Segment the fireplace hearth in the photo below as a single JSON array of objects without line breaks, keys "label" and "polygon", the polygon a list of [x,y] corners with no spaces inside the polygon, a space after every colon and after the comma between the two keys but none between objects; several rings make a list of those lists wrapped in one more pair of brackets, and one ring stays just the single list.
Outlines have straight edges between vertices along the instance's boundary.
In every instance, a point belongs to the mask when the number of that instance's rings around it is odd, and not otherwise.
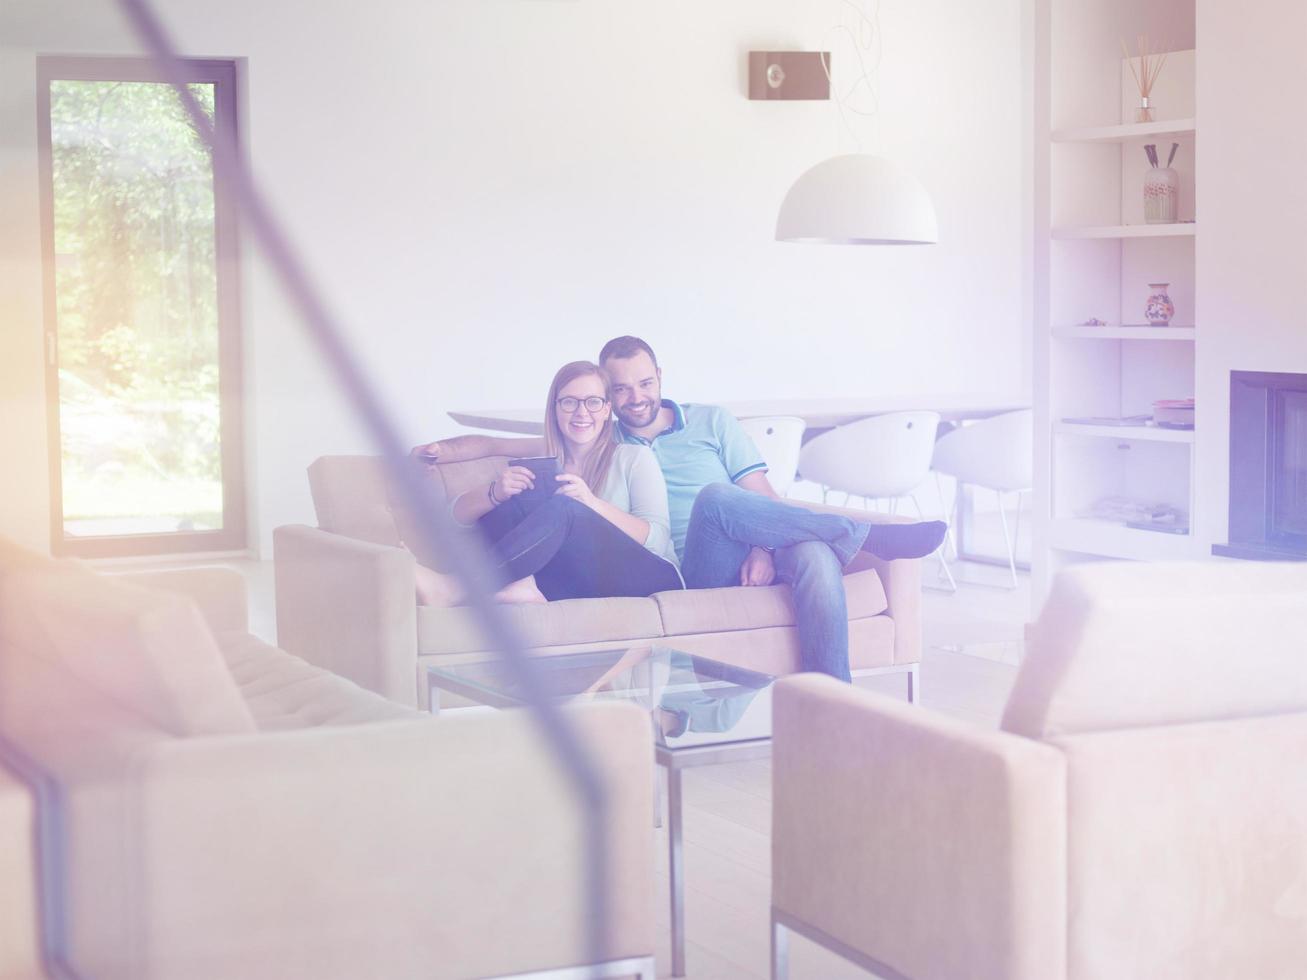
[{"label": "fireplace hearth", "polygon": [[1235,371],[1231,373],[1229,543],[1214,545],[1213,554],[1230,557],[1264,560],[1307,560],[1307,374]]}]

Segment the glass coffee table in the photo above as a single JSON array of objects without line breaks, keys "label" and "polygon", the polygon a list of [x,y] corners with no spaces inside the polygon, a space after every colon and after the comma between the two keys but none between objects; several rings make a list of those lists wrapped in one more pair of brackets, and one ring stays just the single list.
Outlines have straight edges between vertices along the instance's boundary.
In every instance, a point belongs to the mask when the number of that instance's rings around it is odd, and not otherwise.
[{"label": "glass coffee table", "polygon": [[[549,699],[561,702],[577,700],[630,700],[649,711],[654,725],[656,763],[666,769],[671,922],[672,976],[685,976],[684,892],[681,773],[688,768],[769,757],[771,749],[771,687],[775,677],[658,646],[649,645],[533,658]],[[501,659],[427,667],[431,711],[439,712],[442,690],[481,704],[501,708],[522,706],[526,700],[520,682]]]}]

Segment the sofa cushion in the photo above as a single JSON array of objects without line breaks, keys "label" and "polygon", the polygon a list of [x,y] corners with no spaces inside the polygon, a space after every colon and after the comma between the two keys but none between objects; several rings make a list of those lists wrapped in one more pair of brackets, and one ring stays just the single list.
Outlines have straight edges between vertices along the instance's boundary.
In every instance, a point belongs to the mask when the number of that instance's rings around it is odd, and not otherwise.
[{"label": "sofa cushion", "polygon": [[52,661],[101,696],[140,715],[159,728],[177,736],[254,732],[253,721],[195,604],[185,597],[115,582],[73,566],[49,563],[33,568],[16,570],[0,579],[0,619],[9,657],[24,656]]},{"label": "sofa cushion", "polygon": [[1307,563],[1215,562],[1107,563],[1076,566],[1059,575],[1037,622],[1029,628],[1026,655],[1005,710],[1004,729],[1034,738],[1099,730],[1246,717],[1307,709]]},{"label": "sofa cushion", "polygon": [[420,713],[391,701],[243,632],[232,632],[219,635],[222,654],[258,729],[264,731],[354,724],[419,717]]},{"label": "sofa cushion", "polygon": [[[798,633],[792,625],[729,631],[717,630],[695,634],[683,634],[665,639],[665,646],[712,660],[778,676],[799,672],[803,669]],[[850,621],[848,625],[850,668],[855,672],[867,668],[883,668],[895,665],[895,620],[884,614]]]},{"label": "sofa cushion", "polygon": [[[666,636],[764,628],[795,625],[795,614],[789,585],[775,585],[764,587],[734,587],[669,591],[657,594],[652,598],[657,602]],[[879,615],[887,609],[888,603],[878,574],[871,569],[846,576],[844,580],[849,620]]]},{"label": "sofa cushion", "polygon": [[[528,648],[609,642],[619,646],[623,641],[656,638],[662,636],[662,623],[656,602],[647,597],[560,600],[543,604],[503,604],[498,609]],[[482,652],[492,649],[466,607],[443,608],[420,606],[418,610],[418,655]]]}]

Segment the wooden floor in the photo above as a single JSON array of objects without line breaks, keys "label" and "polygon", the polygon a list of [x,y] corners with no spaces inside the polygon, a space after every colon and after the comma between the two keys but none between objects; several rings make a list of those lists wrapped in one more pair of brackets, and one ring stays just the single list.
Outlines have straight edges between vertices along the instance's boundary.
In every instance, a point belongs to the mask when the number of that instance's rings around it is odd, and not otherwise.
[{"label": "wooden floor", "polygon": [[[683,776],[687,943],[687,976],[693,980],[729,980],[767,977],[769,964],[770,822],[771,763],[763,761],[690,769]],[[927,589],[924,595],[924,650],[921,670],[922,706],[983,727],[996,728],[1019,661],[1024,625],[1029,618],[1029,587],[1024,575],[1018,590],[1007,589],[1007,570],[965,562],[953,565],[960,589],[952,594]],[[795,980],[838,980],[845,977],[866,979],[868,974],[797,936],[791,940],[791,977]],[[270,641],[275,635],[271,563],[236,562],[251,585],[251,627]],[[671,975],[666,833],[658,830],[658,927],[658,976]],[[857,683],[898,696],[905,696],[904,679],[892,676],[863,679]],[[926,566],[927,586],[935,585],[935,565]]]}]

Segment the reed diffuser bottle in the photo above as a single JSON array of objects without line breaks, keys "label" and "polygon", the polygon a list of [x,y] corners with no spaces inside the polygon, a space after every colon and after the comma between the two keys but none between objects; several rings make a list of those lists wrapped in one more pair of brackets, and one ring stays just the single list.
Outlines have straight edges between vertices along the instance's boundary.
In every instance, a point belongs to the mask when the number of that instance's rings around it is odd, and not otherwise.
[{"label": "reed diffuser bottle", "polygon": [[1143,187],[1145,223],[1175,223],[1178,219],[1178,174],[1171,166],[1179,144],[1173,142],[1166,167],[1160,166],[1156,146],[1151,143],[1143,147],[1151,165],[1145,176]]},{"label": "reed diffuser bottle", "polygon": [[1140,124],[1154,121],[1154,108],[1151,98],[1154,86],[1166,62],[1167,52],[1156,52],[1151,50],[1148,35],[1140,35],[1137,39],[1139,53],[1137,68],[1135,58],[1131,57],[1123,38],[1121,42],[1122,51],[1139,91],[1140,103],[1135,115],[1135,121]]}]

